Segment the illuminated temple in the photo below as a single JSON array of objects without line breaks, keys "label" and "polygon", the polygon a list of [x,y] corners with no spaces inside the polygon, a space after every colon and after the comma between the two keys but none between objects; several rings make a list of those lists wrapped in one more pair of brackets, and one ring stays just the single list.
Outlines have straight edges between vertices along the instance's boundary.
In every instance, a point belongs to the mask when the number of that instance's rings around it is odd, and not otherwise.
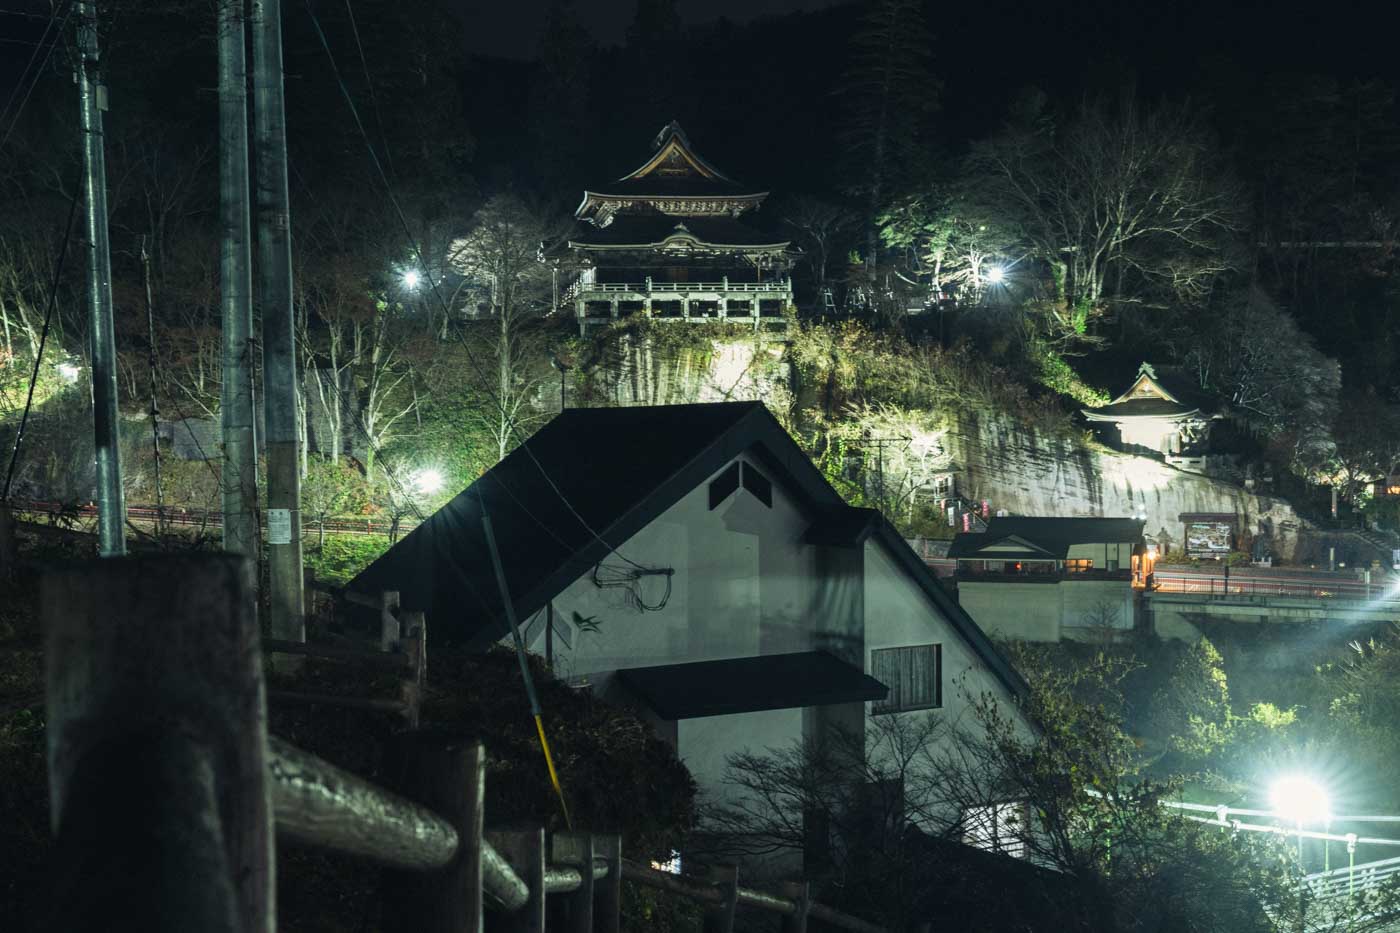
[{"label": "illuminated temple", "polygon": [[554,265],[561,285],[556,311],[573,306],[581,332],[635,315],[682,323],[720,320],[776,328],[786,327],[785,313],[792,303],[790,240],[763,231],[752,218],[768,194],[739,184],[698,155],[679,126],[673,121],[656,136],[651,157],[628,175],[585,192],[577,210],[575,231],[544,257]]},{"label": "illuminated temple", "polygon": [[1159,455],[1169,463],[1194,472],[1206,472],[1205,457],[1210,425],[1221,416],[1211,411],[1211,402],[1187,381],[1164,372],[1160,374],[1151,364],[1143,362],[1131,386],[1107,405],[1081,411],[1088,421],[1112,433],[1104,438],[1112,445],[1133,453],[1149,453]]}]

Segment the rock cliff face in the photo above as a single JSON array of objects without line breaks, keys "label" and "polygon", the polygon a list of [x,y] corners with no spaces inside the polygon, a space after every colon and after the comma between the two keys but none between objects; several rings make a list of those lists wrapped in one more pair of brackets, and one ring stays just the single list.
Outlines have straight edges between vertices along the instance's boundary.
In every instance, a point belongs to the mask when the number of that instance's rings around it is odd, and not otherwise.
[{"label": "rock cliff face", "polygon": [[[1148,537],[1164,548],[1181,548],[1185,531],[1178,516],[1187,512],[1229,513],[1238,517],[1238,527],[1250,536],[1266,535],[1276,556],[1291,561],[1316,548],[1316,531],[1283,500],[1254,494],[1236,486],[1179,470],[1152,459],[1113,452],[1076,439],[1043,434],[1002,414],[958,414],[946,440],[962,494],[1013,514],[1053,516],[1146,516]],[[792,385],[794,369],[785,358],[785,343],[769,337],[715,339],[690,345],[659,345],[651,339],[623,334],[592,362],[583,383],[581,403],[595,405],[642,405],[758,399],[777,412],[787,412],[794,392],[802,399],[818,399],[825,387]]]},{"label": "rock cliff face", "polygon": [[748,339],[717,339],[698,346],[667,344],[623,334],[601,352],[599,357],[588,369],[582,389],[586,404],[623,406],[683,404],[701,402],[763,400],[776,411],[787,405],[790,374],[783,342],[760,334]]},{"label": "rock cliff face", "polygon": [[963,493],[969,498],[990,500],[992,510],[1004,509],[1013,514],[1071,516],[1146,516],[1148,537],[1163,547],[1181,548],[1184,530],[1178,516],[1189,511],[1235,514],[1239,528],[1250,536],[1267,535],[1273,553],[1282,559],[1294,560],[1313,529],[1285,500],[1254,494],[1231,484],[1179,470],[1153,459],[1117,453],[1068,438],[1045,436],[1002,415],[963,415],[947,438],[953,458],[959,467]]}]

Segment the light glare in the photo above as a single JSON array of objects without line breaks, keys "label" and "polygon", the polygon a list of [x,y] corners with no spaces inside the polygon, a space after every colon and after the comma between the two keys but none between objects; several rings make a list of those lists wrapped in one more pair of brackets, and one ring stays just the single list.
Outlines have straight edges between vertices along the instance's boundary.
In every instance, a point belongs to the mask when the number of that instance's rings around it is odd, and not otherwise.
[{"label": "light glare", "polygon": [[68,362],[58,363],[56,368],[59,375],[66,383],[71,384],[76,383],[80,374],[80,368],[75,364]]},{"label": "light glare", "polygon": [[411,269],[404,272],[401,277],[404,287],[410,290],[415,290],[420,283],[421,279],[420,273],[416,270]]},{"label": "light glare", "polygon": [[1003,282],[1005,278],[1005,270],[1000,266],[992,266],[987,273],[987,278],[990,283],[995,285]]},{"label": "light glare", "polygon": [[420,470],[414,475],[414,484],[418,492],[423,495],[431,495],[441,490],[444,481],[441,473],[437,470],[428,468]]},{"label": "light glare", "polygon": [[1299,775],[1289,775],[1276,780],[1269,791],[1270,804],[1276,815],[1295,824],[1324,823],[1330,819],[1330,803],[1324,789],[1312,779]]}]

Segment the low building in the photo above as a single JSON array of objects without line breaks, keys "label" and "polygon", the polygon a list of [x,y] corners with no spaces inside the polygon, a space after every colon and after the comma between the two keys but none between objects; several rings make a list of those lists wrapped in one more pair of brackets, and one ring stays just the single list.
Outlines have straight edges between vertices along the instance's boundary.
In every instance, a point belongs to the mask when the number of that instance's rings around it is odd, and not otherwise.
[{"label": "low building", "polygon": [[560,677],[641,711],[678,753],[711,803],[730,801],[737,791],[724,781],[729,755],[787,747],[830,729],[864,730],[867,716],[929,711],[957,723],[985,693],[1004,699],[1013,718],[1026,684],[880,513],[848,506],[761,403],[567,410],[369,566],[351,585],[362,591],[398,590],[404,608],[425,611],[433,642],[473,647],[511,640],[483,526],[490,516],[509,596],[529,650],[544,655]]},{"label": "low building", "polygon": [[561,244],[546,251],[544,258],[554,266],[560,287],[555,308],[573,306],[581,333],[633,315],[677,323],[720,321],[784,329],[793,297],[790,270],[795,253],[788,237],[770,232],[753,219],[768,193],[739,183],[701,157],[675,121],[662,129],[653,142],[654,154],[629,174],[586,190],[576,213],[577,227]]},{"label": "low building", "polygon": [[1131,386],[1106,406],[1081,410],[1085,418],[1099,430],[1105,441],[1128,452],[1152,454],[1179,468],[1198,473],[1207,473],[1207,447],[1211,423],[1220,418],[1207,398],[1187,381],[1144,362]]},{"label": "low building", "polygon": [[948,558],[955,561],[960,606],[988,633],[1025,641],[1096,640],[1114,638],[1134,627],[1137,590],[1148,584],[1156,554],[1144,543],[1144,521],[1127,518],[1072,518],[994,517],[985,532],[957,534],[949,548]]}]

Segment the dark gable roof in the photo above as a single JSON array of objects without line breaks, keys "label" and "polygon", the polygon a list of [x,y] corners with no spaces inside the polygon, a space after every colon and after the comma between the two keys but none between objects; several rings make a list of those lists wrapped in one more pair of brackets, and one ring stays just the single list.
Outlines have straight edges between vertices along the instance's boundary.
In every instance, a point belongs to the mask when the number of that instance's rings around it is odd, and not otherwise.
[{"label": "dark gable roof", "polygon": [[[1055,559],[1064,561],[1071,545],[1102,543],[1136,543],[1142,540],[1145,522],[1138,519],[1118,518],[994,517],[984,533],[958,533],[949,549],[949,558],[977,559],[981,550],[993,544],[1017,538],[1042,550]],[[1008,554],[1005,559],[1035,559],[1037,555],[1028,552],[1024,555]]]},{"label": "dark gable roof", "polygon": [[[865,513],[858,520],[848,517],[850,508],[761,402],[737,402],[646,407],[571,409],[555,417],[536,434],[386,552],[352,581],[351,588],[364,592],[399,590],[403,609],[425,611],[438,641],[486,645],[509,634],[482,531],[479,495],[490,516],[517,616],[521,623],[614,550],[607,544],[624,542],[741,453],[754,458],[816,521],[845,527],[874,522],[866,536],[876,538],[1013,696],[1026,693],[1025,683],[886,518]],[[585,528],[569,506],[576,509],[598,537]],[[645,554],[628,554],[633,559],[645,562]]]},{"label": "dark gable roof", "polygon": [[1143,363],[1124,393],[1131,390],[1144,374],[1177,401],[1153,397],[1124,399],[1120,396],[1108,405],[1083,410],[1092,420],[1108,420],[1125,417],[1166,417],[1196,414],[1211,415],[1218,407],[1218,402],[1183,372],[1176,368]]},{"label": "dark gable roof", "polygon": [[622,682],[663,719],[674,720],[768,710],[882,700],[888,695],[888,688],[859,669],[827,653],[814,651],[624,669],[617,673]]}]

